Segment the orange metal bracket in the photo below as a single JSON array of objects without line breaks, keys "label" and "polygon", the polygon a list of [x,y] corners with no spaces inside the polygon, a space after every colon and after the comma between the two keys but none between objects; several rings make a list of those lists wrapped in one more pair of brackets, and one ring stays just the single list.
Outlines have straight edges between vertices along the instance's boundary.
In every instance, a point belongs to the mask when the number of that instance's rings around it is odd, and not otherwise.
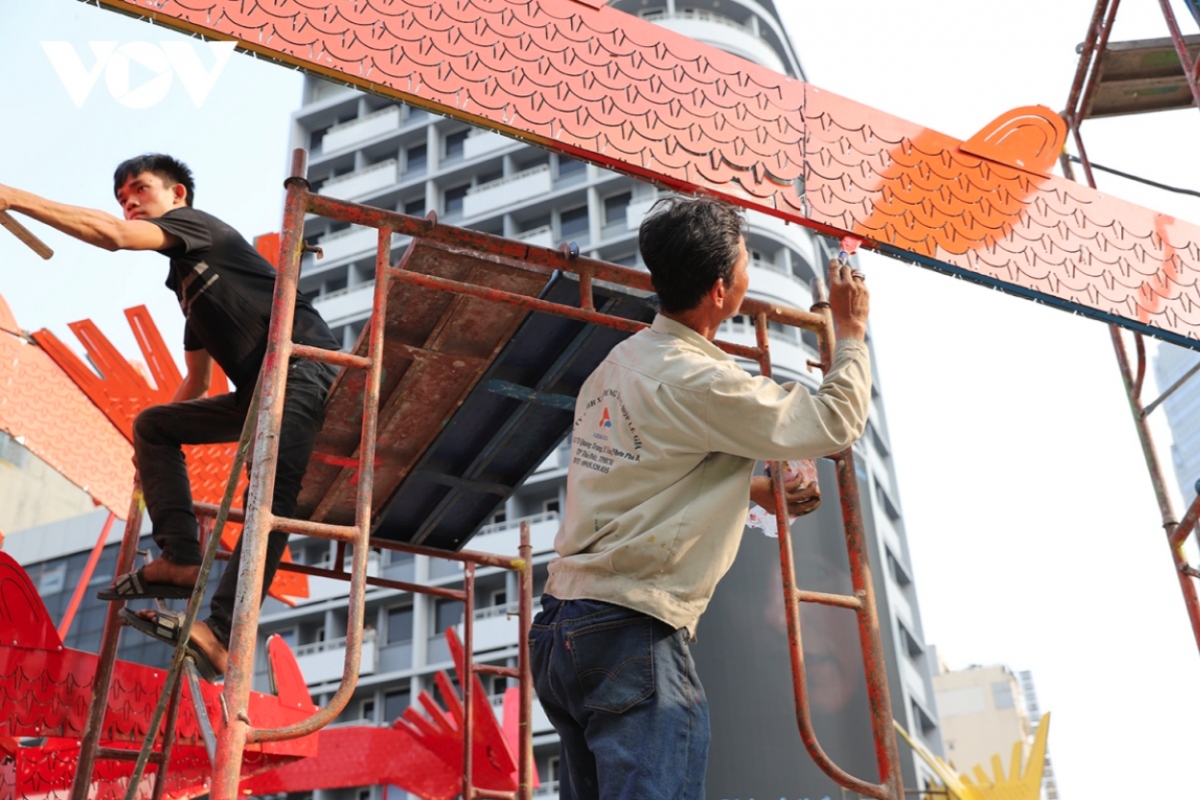
[{"label": "orange metal bracket", "polygon": [[198,0],[194,3],[99,0],[102,5],[178,29],[238,43],[240,48],[675,189],[715,194],[760,211],[834,235],[854,234],[889,255],[1192,347],[1200,347],[1200,227],[1130,204],[1039,170],[1062,122],[1049,112],[1022,110],[968,144],[769,70],[592,0],[395,0],[387,4],[356,2],[319,4],[304,0]]}]

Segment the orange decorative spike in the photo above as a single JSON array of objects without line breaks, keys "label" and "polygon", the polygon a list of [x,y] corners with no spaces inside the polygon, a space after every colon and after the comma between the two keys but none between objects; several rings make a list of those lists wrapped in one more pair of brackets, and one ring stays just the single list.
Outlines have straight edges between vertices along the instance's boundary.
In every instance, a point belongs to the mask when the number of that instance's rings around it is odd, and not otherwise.
[{"label": "orange decorative spike", "polygon": [[1067,126],[1060,116],[1044,106],[1020,107],[1003,114],[961,146],[963,152],[1013,167],[1048,177],[1065,143]]},{"label": "orange decorative spike", "polygon": [[[154,382],[153,387],[89,319],[68,325],[82,343],[95,370],[90,367],[48,330],[39,331],[32,336],[45,352],[117,429],[127,442],[132,442],[134,418],[146,407],[170,401],[182,379],[173,359],[146,308],[141,306],[127,310],[126,314]],[[233,444],[184,446],[194,501],[220,503],[237,445]],[[286,603],[293,605],[296,599],[308,596],[307,576],[298,573],[278,571],[268,594]],[[241,525],[228,522],[222,533],[221,544],[228,551],[235,547],[241,532]],[[209,396],[228,392],[228,380],[215,364]],[[239,479],[238,498],[248,483],[244,473]],[[123,462],[128,463],[132,453],[131,447]],[[285,550],[284,561],[291,561],[290,553]],[[132,472],[129,468],[128,484],[132,485]],[[128,499],[128,487],[123,495]]]}]

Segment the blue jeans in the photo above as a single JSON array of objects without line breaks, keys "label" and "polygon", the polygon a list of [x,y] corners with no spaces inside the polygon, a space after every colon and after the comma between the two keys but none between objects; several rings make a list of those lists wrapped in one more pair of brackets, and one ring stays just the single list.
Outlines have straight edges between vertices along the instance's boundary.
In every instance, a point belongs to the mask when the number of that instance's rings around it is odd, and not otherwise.
[{"label": "blue jeans", "polygon": [[539,700],[561,739],[560,800],[703,800],[704,783],[710,734],[707,701],[688,649],[686,629],[672,630],[667,624],[636,611],[594,600],[559,600],[543,594],[542,608],[530,630],[532,676]]}]

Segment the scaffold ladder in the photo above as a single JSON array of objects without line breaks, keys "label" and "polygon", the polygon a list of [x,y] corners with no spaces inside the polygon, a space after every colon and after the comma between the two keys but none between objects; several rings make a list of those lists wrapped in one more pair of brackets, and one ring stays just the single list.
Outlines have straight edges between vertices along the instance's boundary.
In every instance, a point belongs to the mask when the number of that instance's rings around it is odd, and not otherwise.
[{"label": "scaffold ladder", "polygon": [[[1141,333],[1133,333],[1136,363],[1130,361],[1124,332],[1118,326],[1110,325],[1110,333],[1132,417],[1160,511],[1161,521],[1195,640],[1200,649],[1200,594],[1197,589],[1200,571],[1188,563],[1185,547],[1188,536],[1197,529],[1197,521],[1200,517],[1200,492],[1196,496],[1182,520],[1178,519],[1168,492],[1153,436],[1147,418],[1169,396],[1180,388],[1197,370],[1192,370],[1147,405],[1142,398],[1147,362],[1145,341]],[[1091,100],[1102,77],[1102,62],[1121,0],[1097,0],[1084,42],[1080,48],[1080,60],[1063,116],[1073,134],[1084,175],[1084,182],[1093,189],[1097,188],[1092,164],[1085,148],[1080,128],[1091,106]],[[1158,1],[1194,105],[1200,110],[1200,55],[1192,56],[1169,0]],[[1064,153],[1060,163],[1067,178],[1076,179],[1070,158]],[[1195,13],[1194,1],[1190,6]]]}]

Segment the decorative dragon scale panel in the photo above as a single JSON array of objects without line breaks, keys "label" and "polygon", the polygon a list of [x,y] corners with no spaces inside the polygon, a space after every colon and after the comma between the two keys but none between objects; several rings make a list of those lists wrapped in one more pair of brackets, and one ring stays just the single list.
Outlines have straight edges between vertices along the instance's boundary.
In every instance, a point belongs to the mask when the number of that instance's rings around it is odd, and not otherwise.
[{"label": "decorative dragon scale panel", "polygon": [[1005,114],[966,143],[888,115],[710,47],[592,0],[99,0],[100,4],[183,30],[238,42],[244,49],[679,190],[715,194],[751,208],[834,235],[854,235],[881,252],[1194,347],[1198,345],[1200,228],[1049,175],[1066,127],[1049,109],[1027,108]]}]

